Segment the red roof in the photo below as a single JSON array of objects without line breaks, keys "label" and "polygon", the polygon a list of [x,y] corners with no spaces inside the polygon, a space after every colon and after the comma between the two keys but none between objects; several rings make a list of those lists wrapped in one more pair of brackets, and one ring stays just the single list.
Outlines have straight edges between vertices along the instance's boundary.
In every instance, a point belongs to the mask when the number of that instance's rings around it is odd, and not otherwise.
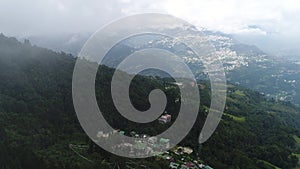
[{"label": "red roof", "polygon": [[188,167],[194,167],[194,164],[192,163],[186,163],[185,165]]}]

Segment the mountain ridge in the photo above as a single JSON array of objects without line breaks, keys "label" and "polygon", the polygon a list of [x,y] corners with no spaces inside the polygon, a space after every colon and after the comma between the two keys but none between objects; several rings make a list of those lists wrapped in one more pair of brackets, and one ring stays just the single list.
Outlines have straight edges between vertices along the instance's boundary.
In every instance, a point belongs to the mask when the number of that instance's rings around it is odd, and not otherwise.
[{"label": "mountain ridge", "polygon": [[[71,84],[72,74],[75,58],[71,55],[56,52],[46,49],[29,45],[28,42],[22,43],[13,38],[0,37],[0,77],[4,83],[0,83],[0,134],[1,138],[0,143],[1,168],[16,168],[20,169],[45,168],[53,169],[60,168],[113,168],[116,161],[119,165],[126,167],[128,159],[116,157],[99,148],[89,140],[80,127],[73,108],[71,93]],[[209,82],[205,81],[199,81],[201,102],[199,116],[195,125],[192,130],[179,145],[191,146],[195,151],[189,158],[199,158],[215,168],[241,168],[245,169],[274,168],[273,164],[283,168],[294,168],[297,164],[297,158],[294,154],[300,153],[300,147],[297,147],[295,139],[300,136],[299,132],[300,122],[296,120],[300,113],[299,109],[288,103],[282,102],[269,101],[262,95],[239,86],[229,85],[225,113],[215,133],[210,140],[202,145],[198,145],[198,135],[205,119],[210,102]],[[151,80],[147,77],[137,76],[145,80],[138,80],[138,85],[133,82],[134,91],[133,104],[142,109],[148,108],[147,94],[152,87],[164,87],[160,84],[165,80],[157,77]],[[110,107],[111,101],[108,99],[104,102],[107,118],[112,118],[120,123],[114,123],[115,127],[129,130],[146,129],[142,127],[138,127],[124,120]],[[95,87],[98,98],[108,94],[109,79],[115,69],[101,66],[98,78],[107,79]],[[166,168],[170,161],[157,157],[134,161],[135,166],[145,165],[154,168]],[[69,144],[76,145],[84,145],[89,148],[80,150],[82,154],[94,163],[86,161],[69,149]],[[171,97],[177,97],[176,89],[162,88]],[[159,130],[163,129],[159,123],[155,122],[149,126],[157,126]],[[175,109],[170,109],[170,113],[175,116]],[[151,133],[155,130],[150,128],[146,131],[142,131]],[[171,108],[177,107],[172,104]],[[148,86],[146,90],[142,87]],[[149,161],[154,159],[154,163]]]}]

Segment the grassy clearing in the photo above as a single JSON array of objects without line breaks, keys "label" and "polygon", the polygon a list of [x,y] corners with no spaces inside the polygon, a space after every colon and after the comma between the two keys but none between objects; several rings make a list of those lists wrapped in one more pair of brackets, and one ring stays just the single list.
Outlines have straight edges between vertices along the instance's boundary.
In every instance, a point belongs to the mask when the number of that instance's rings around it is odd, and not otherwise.
[{"label": "grassy clearing", "polygon": [[266,164],[267,165],[274,167],[276,168],[274,169],[282,169],[268,162],[263,160],[258,160]]},{"label": "grassy clearing", "polygon": [[[296,156],[297,156],[298,160],[298,163],[296,167],[292,169],[300,169],[300,154],[292,154]],[[297,137],[297,136],[296,135],[296,137]],[[298,138],[299,140],[299,137]],[[298,142],[297,143],[298,145]]]},{"label": "grassy clearing", "polygon": [[233,118],[234,121],[240,122],[244,122],[246,120],[245,117],[241,117],[235,116],[230,114],[224,113],[224,115],[228,116],[232,118]]},{"label": "grassy clearing", "polygon": [[296,146],[299,147],[300,147],[300,138],[298,136],[294,135],[293,137],[296,142]]},{"label": "grassy clearing", "polygon": [[239,90],[236,90],[235,93],[237,95],[243,97],[245,96],[244,92]]}]

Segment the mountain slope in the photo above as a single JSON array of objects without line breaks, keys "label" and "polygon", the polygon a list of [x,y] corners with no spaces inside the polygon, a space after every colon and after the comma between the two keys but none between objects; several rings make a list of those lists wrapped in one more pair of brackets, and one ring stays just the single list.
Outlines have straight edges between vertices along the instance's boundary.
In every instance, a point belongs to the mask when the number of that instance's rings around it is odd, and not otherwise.
[{"label": "mountain slope", "polygon": [[[72,103],[71,90],[71,81],[75,58],[64,53],[58,53],[31,45],[28,41],[22,43],[13,38],[7,38],[1,34],[0,39],[0,129],[0,168],[22,169],[37,168],[49,169],[68,168],[113,168],[116,164],[126,169],[131,162],[137,167],[144,165],[154,168],[166,168],[170,162],[159,157],[137,160],[132,160],[114,156],[98,147],[90,141],[82,130],[76,118]],[[210,102],[209,82],[205,81],[199,81],[201,102],[199,115],[196,123],[192,130],[180,145],[192,147],[194,151],[188,158],[198,158],[217,169],[227,168],[242,169],[274,168],[273,165],[286,169],[296,166],[298,160],[294,154],[300,153],[296,140],[300,135],[299,109],[285,102],[276,102],[268,100],[258,93],[238,86],[229,85],[226,109],[221,122],[213,136],[203,145],[198,144],[198,135],[205,119]],[[164,82],[172,80],[168,78],[151,78],[138,75],[132,83],[132,102],[138,109],[145,110],[150,106],[147,99],[148,93],[154,88],[160,88],[166,92],[169,100],[175,100],[179,95],[178,88],[165,88]],[[173,123],[163,126],[156,121],[148,124],[134,124],[120,115],[113,106],[111,98],[107,98],[101,106],[107,119],[113,127],[129,132],[133,130],[139,133],[154,135],[163,131]],[[96,90],[97,97],[109,96],[111,75],[115,70],[102,65],[98,71]],[[168,112],[176,117],[177,104],[168,101]]]}]

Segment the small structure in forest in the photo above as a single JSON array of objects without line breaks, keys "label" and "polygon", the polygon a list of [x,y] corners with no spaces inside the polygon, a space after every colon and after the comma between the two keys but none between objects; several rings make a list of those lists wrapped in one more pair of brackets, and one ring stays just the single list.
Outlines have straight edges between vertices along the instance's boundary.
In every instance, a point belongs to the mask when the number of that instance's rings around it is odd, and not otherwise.
[{"label": "small structure in forest", "polygon": [[164,115],[163,115],[158,119],[160,123],[164,124],[167,123],[171,122],[171,115],[167,114],[166,114]]}]

